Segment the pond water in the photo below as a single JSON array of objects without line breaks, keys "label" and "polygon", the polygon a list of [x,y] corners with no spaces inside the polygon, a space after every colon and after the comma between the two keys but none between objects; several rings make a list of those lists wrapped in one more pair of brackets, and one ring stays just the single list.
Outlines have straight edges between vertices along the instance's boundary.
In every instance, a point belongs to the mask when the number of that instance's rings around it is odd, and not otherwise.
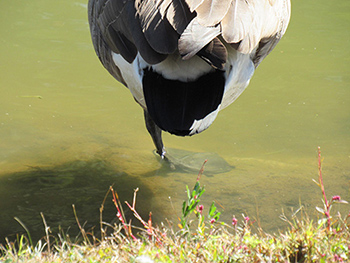
[{"label": "pond water", "polygon": [[[80,221],[88,228],[98,224],[100,206],[111,184],[118,192],[121,200],[132,201],[133,189],[140,187],[136,208],[146,217],[151,210],[156,223],[170,219],[176,224],[185,195],[185,186],[193,187],[198,172],[184,169],[168,169],[153,153],[154,146],[144,126],[142,110],[134,101],[128,90],[114,80],[100,64],[92,48],[87,22],[86,1],[3,0],[0,4],[0,59],[0,238],[12,238],[25,231],[13,217],[19,218],[35,238],[43,237],[44,229],[40,213],[44,214],[48,225],[57,232],[59,226],[73,237],[78,231],[72,208],[74,203]],[[225,222],[230,223],[233,214],[240,218],[242,213],[256,219],[255,226],[261,226],[265,231],[274,232],[288,227],[279,217],[283,210],[289,216],[303,204],[311,217],[316,217],[315,206],[322,206],[320,189],[311,181],[317,178],[317,147],[321,146],[323,158],[323,172],[326,191],[329,197],[337,194],[350,202],[350,1],[296,0],[292,2],[292,16],[291,23],[283,40],[258,68],[248,88],[235,103],[221,112],[215,122],[207,131],[189,138],[185,138],[164,134],[165,147],[197,153],[209,153],[208,166],[219,154],[232,169],[222,169],[221,173],[205,172],[200,181],[207,188],[202,200],[206,208],[215,200]],[[116,212],[109,196],[106,201],[103,219],[108,222],[114,218]],[[345,214],[350,210],[349,205],[335,206]]]}]

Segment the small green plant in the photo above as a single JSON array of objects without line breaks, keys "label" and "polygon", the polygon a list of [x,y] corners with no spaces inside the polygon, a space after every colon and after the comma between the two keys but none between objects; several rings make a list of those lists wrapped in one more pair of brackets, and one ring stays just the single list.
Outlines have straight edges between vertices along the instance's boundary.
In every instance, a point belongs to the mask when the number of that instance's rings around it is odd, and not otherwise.
[{"label": "small green plant", "polygon": [[198,206],[200,199],[201,195],[203,194],[205,190],[204,187],[201,187],[198,178],[197,181],[192,191],[191,192],[186,184],[187,198],[187,200],[183,202],[182,209],[181,225],[180,226],[181,229],[186,229],[188,230],[190,225],[189,220],[189,215],[193,213],[200,217],[200,224],[201,226],[204,222],[203,221],[203,217],[201,216],[203,208],[203,206]]},{"label": "small green plant", "polygon": [[[179,227],[183,230],[189,231],[190,226],[191,222],[189,217],[193,212],[198,219],[198,225],[197,229],[200,235],[204,235],[205,225],[204,219],[206,218],[203,215],[204,206],[199,204],[200,202],[200,198],[206,190],[200,184],[200,178],[203,173],[205,164],[206,164],[207,160],[205,160],[198,174],[196,182],[192,191],[191,192],[189,188],[186,184],[187,200],[183,201],[182,210],[182,215],[180,221]],[[215,206],[215,202],[212,202],[208,212],[208,221],[212,224],[218,221],[221,213],[217,211],[217,207]]]},{"label": "small green plant", "polygon": [[220,216],[221,212],[216,211],[217,209],[216,205],[215,207],[215,202],[213,201],[209,209],[208,218],[209,219],[211,224],[212,224],[218,221]]},{"label": "small green plant", "polygon": [[[200,198],[205,191],[204,187],[201,187],[199,181],[201,176],[203,172],[204,166],[206,162],[207,161],[205,161],[200,171],[199,171],[195,185],[192,191],[191,192],[189,188],[186,184],[187,200],[183,202],[182,209],[181,226],[179,226],[183,229],[188,229],[189,227],[189,222],[188,218],[190,214],[195,213],[197,212],[199,201],[200,203]],[[198,211],[201,214],[203,206],[200,207],[202,208]]]}]

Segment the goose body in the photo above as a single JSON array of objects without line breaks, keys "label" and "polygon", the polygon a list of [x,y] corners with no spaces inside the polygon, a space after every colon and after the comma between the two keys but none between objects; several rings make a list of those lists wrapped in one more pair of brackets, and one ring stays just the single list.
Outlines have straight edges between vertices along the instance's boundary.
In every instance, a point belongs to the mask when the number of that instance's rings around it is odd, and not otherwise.
[{"label": "goose body", "polygon": [[285,33],[290,17],[290,0],[89,0],[88,8],[90,29],[94,48],[102,64],[115,78],[129,89],[136,101],[144,110],[146,126],[152,137],[158,153],[163,157],[165,153],[161,136],[163,130],[179,136],[193,135],[207,129],[215,119],[219,111],[234,102],[248,85],[257,66],[271,51]]}]

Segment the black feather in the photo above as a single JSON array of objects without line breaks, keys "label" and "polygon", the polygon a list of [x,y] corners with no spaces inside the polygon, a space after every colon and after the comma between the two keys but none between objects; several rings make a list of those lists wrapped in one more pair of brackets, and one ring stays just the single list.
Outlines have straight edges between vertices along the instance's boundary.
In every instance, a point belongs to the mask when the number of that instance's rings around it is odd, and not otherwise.
[{"label": "black feather", "polygon": [[153,120],[160,128],[173,134],[182,136],[189,135],[191,131],[190,129],[195,120],[201,120],[211,113],[216,110],[221,103],[224,91],[225,81],[224,73],[221,71],[215,71],[205,75],[192,82],[183,82],[175,80],[170,80],[165,78],[151,69],[144,69],[143,90],[148,112]]}]

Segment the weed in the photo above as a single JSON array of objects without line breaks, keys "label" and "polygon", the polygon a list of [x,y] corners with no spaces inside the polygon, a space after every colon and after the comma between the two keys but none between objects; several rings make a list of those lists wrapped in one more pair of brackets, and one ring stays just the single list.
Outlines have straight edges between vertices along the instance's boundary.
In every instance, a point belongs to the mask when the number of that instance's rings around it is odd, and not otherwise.
[{"label": "weed", "polygon": [[316,210],[321,213],[325,217],[321,220],[320,224],[322,224],[326,221],[326,227],[329,232],[331,230],[332,220],[331,214],[330,214],[332,206],[335,203],[339,203],[348,204],[348,202],[344,200],[343,201],[339,195],[334,196],[329,200],[327,199],[323,182],[322,173],[322,168],[321,163],[322,165],[321,156],[321,151],[319,146],[318,149],[318,164],[319,180],[318,182],[313,179],[313,180],[320,188],[322,192],[323,198],[323,208],[316,207]]}]

